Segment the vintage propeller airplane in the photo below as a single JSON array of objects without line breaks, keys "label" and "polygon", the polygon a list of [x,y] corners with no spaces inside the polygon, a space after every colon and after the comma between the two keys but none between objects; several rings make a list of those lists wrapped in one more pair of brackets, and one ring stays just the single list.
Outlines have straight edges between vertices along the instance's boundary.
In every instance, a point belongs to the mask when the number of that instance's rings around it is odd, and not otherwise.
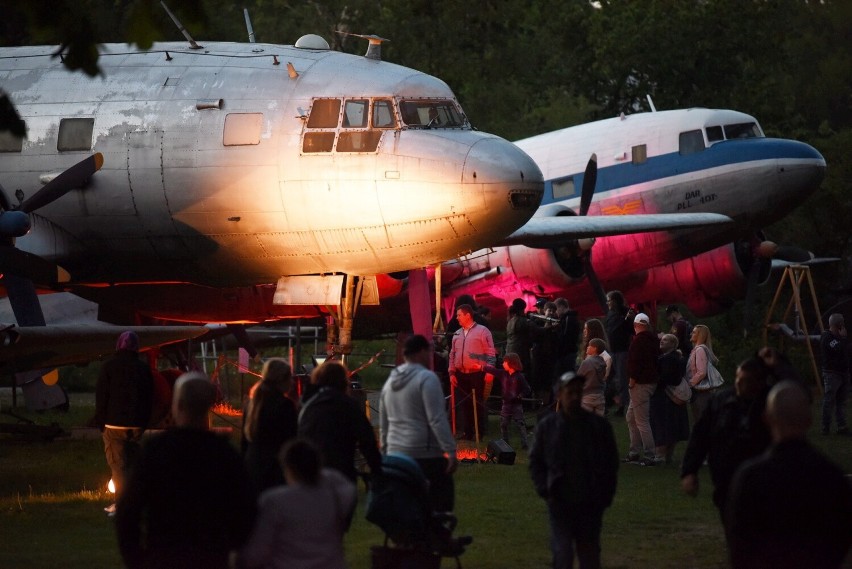
[{"label": "vintage propeller airplane", "polygon": [[54,46],[0,49],[0,82],[15,104],[29,132],[25,140],[0,132],[0,238],[0,273],[20,327],[45,325],[35,291],[65,290],[100,304],[102,321],[145,324],[155,319],[183,322],[256,322],[290,316],[317,315],[315,306],[340,305],[341,344],[348,345],[357,295],[379,297],[382,280],[371,276],[431,265],[498,241],[526,222],[540,203],[544,183],[537,165],[511,142],[472,129],[450,88],[437,78],[380,60],[380,43],[372,42],[366,58],[332,51],[321,37],[309,35],[289,46],[255,43],[157,44],[147,52],[114,43],[100,46],[103,77],[92,80],[65,70]]},{"label": "vintage propeller airplane", "polygon": [[[356,307],[401,293],[397,272],[432,266],[499,242],[523,226],[525,237],[549,243],[553,228],[538,218],[525,226],[540,204],[545,185],[540,168],[527,154],[508,141],[472,128],[451,89],[435,77],[380,60],[381,39],[371,35],[366,57],[333,52],[322,38],[308,34],[291,46],[256,43],[160,43],[145,51],[118,44],[100,45],[102,77],[92,80],[66,71],[54,47],[0,48],[0,82],[17,107],[29,133],[24,140],[0,131],[0,273],[18,324],[15,337],[24,339],[28,328],[46,325],[36,293],[66,291],[98,304],[98,319],[124,325],[168,322],[236,324],[333,313],[339,326],[339,350],[348,350]],[[559,240],[672,227],[693,227],[730,222],[724,215],[689,212],[665,216],[610,217],[593,230],[588,223],[559,225]],[[0,349],[0,363],[5,371],[22,371],[37,365],[37,359]],[[68,331],[48,326],[38,334],[58,350],[68,341]],[[43,382],[31,382],[40,400],[48,400]],[[88,332],[73,330],[81,343]]]},{"label": "vintage propeller airplane", "polygon": [[[697,317],[722,312],[751,287],[767,279],[778,247],[766,240],[760,229],[781,219],[819,188],[827,165],[817,149],[795,140],[767,138],[755,117],[737,111],[696,108],[633,114],[564,129],[515,142],[539,164],[545,176],[545,197],[533,220],[503,241],[504,246],[480,250],[443,265],[444,305],[449,312],[457,296],[467,294],[502,315],[514,298],[525,298],[531,307],[537,297],[564,297],[585,317],[605,314],[604,290],[621,290],[631,303],[683,302]],[[566,217],[581,217],[593,237],[593,224],[618,216],[641,214],[669,215],[681,212],[714,212],[732,218],[733,224],[622,235],[600,232],[597,239],[567,239],[556,229],[547,236],[548,223],[558,227]],[[597,160],[585,165],[589,153],[596,153]]]}]

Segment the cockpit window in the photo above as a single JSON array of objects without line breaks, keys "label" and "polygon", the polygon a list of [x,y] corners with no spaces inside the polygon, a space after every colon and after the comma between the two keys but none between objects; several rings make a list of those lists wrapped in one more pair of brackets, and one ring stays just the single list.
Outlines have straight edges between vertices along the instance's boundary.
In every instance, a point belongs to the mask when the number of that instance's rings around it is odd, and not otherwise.
[{"label": "cockpit window", "polygon": [[345,104],[342,126],[344,128],[366,128],[369,108],[369,100],[347,100]]},{"label": "cockpit window", "polygon": [[731,140],[731,139],[752,138],[761,137],[762,135],[759,128],[756,123],[752,122],[748,123],[745,123],[726,125],[724,127],[726,139]]},{"label": "cockpit window", "polygon": [[711,143],[720,141],[724,140],[723,130],[721,126],[712,126],[706,128],[707,136],[707,140]]},{"label": "cockpit window", "polygon": [[679,153],[682,155],[687,155],[703,151],[705,148],[705,144],[702,130],[694,130],[680,133],[679,138]]},{"label": "cockpit window", "polygon": [[464,119],[453,101],[449,100],[401,100],[400,105],[400,110],[403,122],[410,127],[436,127],[447,128],[464,126]]},{"label": "cockpit window", "polygon": [[388,100],[378,100],[373,103],[372,127],[377,128],[396,128],[396,120],[394,115],[392,101]]},{"label": "cockpit window", "polygon": [[341,101],[338,99],[317,99],[313,103],[307,125],[308,128],[333,128],[337,127],[340,110]]}]

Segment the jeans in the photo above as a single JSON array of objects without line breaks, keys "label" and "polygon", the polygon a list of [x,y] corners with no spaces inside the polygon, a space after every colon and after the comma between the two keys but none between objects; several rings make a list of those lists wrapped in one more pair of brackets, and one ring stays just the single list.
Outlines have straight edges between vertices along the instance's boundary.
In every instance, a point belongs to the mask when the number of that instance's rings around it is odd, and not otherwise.
[{"label": "jeans", "polygon": [[836,420],[838,429],[847,427],[845,412],[845,407],[849,385],[849,379],[848,374],[842,374],[831,371],[823,370],[823,382],[824,392],[822,404],[822,426],[824,430],[829,430],[832,422],[832,416],[836,411]]},{"label": "jeans", "polygon": [[628,426],[630,438],[630,449],[628,455],[633,456],[640,456],[643,449],[645,458],[655,458],[655,445],[650,423],[650,399],[657,387],[656,383],[650,384],[636,384],[631,389],[630,402],[626,415],[626,421]]},{"label": "jeans", "polygon": [[567,504],[559,500],[550,499],[548,503],[548,507],[551,535],[552,565],[553,569],[572,569],[575,552],[575,546],[580,569],[600,569],[600,535],[602,526],[603,508],[590,504]]}]

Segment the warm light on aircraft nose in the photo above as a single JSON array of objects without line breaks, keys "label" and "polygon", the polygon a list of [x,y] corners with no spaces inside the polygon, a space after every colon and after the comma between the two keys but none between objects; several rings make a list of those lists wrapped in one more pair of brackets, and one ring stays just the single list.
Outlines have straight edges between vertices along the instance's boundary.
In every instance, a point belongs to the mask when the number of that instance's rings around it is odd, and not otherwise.
[{"label": "warm light on aircraft nose", "polygon": [[108,484],[107,488],[110,493],[115,494],[115,485],[112,479],[110,479],[108,483]]}]

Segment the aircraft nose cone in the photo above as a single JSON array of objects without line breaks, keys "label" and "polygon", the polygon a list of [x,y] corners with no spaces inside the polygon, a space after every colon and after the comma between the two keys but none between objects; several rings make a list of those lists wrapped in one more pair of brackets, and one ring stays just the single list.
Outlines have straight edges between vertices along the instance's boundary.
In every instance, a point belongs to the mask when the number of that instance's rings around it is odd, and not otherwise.
[{"label": "aircraft nose cone", "polygon": [[485,184],[540,184],[539,193],[543,193],[543,175],[536,163],[524,152],[512,143],[497,137],[481,139],[473,145],[468,153],[465,163],[463,175],[465,182],[475,182]]},{"label": "aircraft nose cone", "polygon": [[472,145],[466,157],[463,169],[463,183],[479,203],[469,211],[469,219],[474,226],[487,237],[486,242],[495,242],[516,230],[529,220],[540,204],[544,190],[543,174],[535,162],[524,152],[512,143],[498,137],[487,137]]},{"label": "aircraft nose cone", "polygon": [[778,161],[778,174],[787,184],[809,193],[816,191],[824,178],[826,169],[826,161],[819,151],[806,143],[790,140],[783,141],[784,149]]}]

